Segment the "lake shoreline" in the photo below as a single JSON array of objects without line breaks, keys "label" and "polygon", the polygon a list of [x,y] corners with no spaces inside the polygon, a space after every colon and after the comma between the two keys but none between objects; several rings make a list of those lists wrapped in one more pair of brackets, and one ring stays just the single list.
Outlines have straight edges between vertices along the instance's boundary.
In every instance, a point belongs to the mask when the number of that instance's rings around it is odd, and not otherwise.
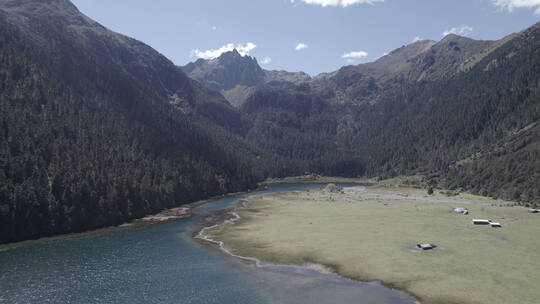
[{"label": "lake shoreline", "polygon": [[[141,218],[131,220],[118,225],[106,226],[94,229],[78,232],[67,233],[48,236],[38,238],[0,244],[0,251],[3,251],[22,246],[28,246],[37,243],[46,242],[55,240],[81,237],[114,232],[119,232],[128,230],[143,229],[173,221],[179,220],[191,217],[190,211],[194,208],[221,198],[226,198],[239,195],[266,190],[274,185],[293,183],[301,183],[326,184],[325,180],[329,180],[332,182],[338,182],[342,178],[324,177],[312,180],[302,176],[298,177],[289,177],[281,179],[269,179],[263,182],[259,183],[257,188],[251,189],[244,191],[228,193],[193,202],[162,210],[158,213],[148,214]],[[167,214],[181,208],[187,209],[183,215],[171,216],[169,219]]]},{"label": "lake shoreline", "polygon": [[[218,251],[225,254],[230,257],[238,259],[246,263],[254,265],[259,268],[272,268],[297,269],[307,271],[313,271],[323,275],[328,275],[338,277],[343,280],[347,280],[355,283],[378,284],[393,291],[402,292],[412,297],[415,304],[423,303],[421,297],[410,292],[403,288],[378,280],[363,280],[347,276],[339,272],[338,267],[317,262],[307,262],[303,265],[274,263],[263,260],[256,257],[244,256],[233,253],[231,249],[227,248],[225,241],[221,241],[213,239],[210,234],[206,234],[206,230],[217,228],[228,225],[233,225],[243,220],[235,210],[236,206],[242,202],[238,201],[228,210],[222,210],[215,213],[203,220],[208,226],[204,226],[197,232],[193,232],[192,237],[196,240],[205,245],[218,249]],[[327,184],[323,182],[322,184]]]},{"label": "lake shoreline", "polygon": [[171,208],[164,209],[157,213],[145,215],[144,217],[136,219],[113,226],[107,226],[91,230],[56,235],[21,241],[0,244],[0,251],[4,251],[23,246],[29,246],[35,244],[43,243],[51,241],[83,237],[131,230],[146,229],[158,225],[189,218],[192,216],[191,210],[201,205],[220,199],[254,192],[264,190],[267,185],[254,189],[240,192],[229,193],[190,203]]},{"label": "lake shoreline", "polygon": [[[259,183],[257,188],[215,196],[202,200],[166,209],[154,214],[147,214],[142,218],[136,219],[113,226],[107,226],[85,231],[54,235],[39,238],[0,244],[0,251],[18,247],[31,245],[35,243],[46,242],[54,240],[74,238],[92,235],[130,230],[148,228],[153,226],[191,217],[191,209],[217,199],[224,198],[266,190],[275,185],[296,183],[305,184],[312,184],[345,183],[365,186],[382,187],[403,187],[403,179],[409,179],[416,180],[419,176],[405,177],[401,177],[380,181],[375,178],[351,178],[324,176],[313,174],[287,177],[281,178],[269,178],[264,181]],[[184,215],[172,217],[168,219],[164,219],[167,215],[160,216],[160,214],[166,214],[178,208],[185,208],[187,209]]]},{"label": "lake shoreline", "polygon": [[[481,243],[493,247],[489,252],[504,254],[509,253],[523,255],[523,263],[534,259],[538,252],[533,242],[530,247],[522,247],[532,240],[520,231],[536,222],[526,209],[506,201],[501,201],[464,193],[448,197],[444,191],[438,191],[433,195],[428,195],[421,189],[401,188],[379,185],[372,187],[358,187],[354,190],[337,191],[319,190],[298,191],[250,196],[238,202],[226,218],[222,215],[208,222],[198,235],[211,234],[203,237],[228,254],[259,265],[302,265],[311,262],[325,266],[342,277],[361,282],[378,282],[388,288],[403,291],[421,301],[428,303],[476,303],[479,299],[476,293],[468,288],[459,295],[441,292],[453,284],[462,284],[451,270],[448,277],[440,273],[435,280],[442,280],[433,285],[425,275],[412,270],[424,267],[435,271],[441,261],[450,260],[444,265],[456,265],[464,275],[476,282],[482,282],[479,287],[494,289],[488,278],[504,273],[508,280],[514,277],[497,258],[488,258],[478,262],[486,269],[486,274],[471,272],[472,266],[466,263],[480,252],[466,243]],[[505,228],[488,230],[471,225],[471,216],[479,216],[502,221]],[[421,241],[433,241],[440,247],[432,252],[425,253],[415,247]],[[397,225],[410,228],[390,229],[384,233],[378,230],[385,226],[384,220],[377,223],[377,218],[388,218]],[[380,254],[394,260],[405,272],[384,266],[384,258],[373,258]],[[327,237],[337,223],[341,227],[347,227],[348,231],[336,229],[347,234],[343,237]],[[457,205],[470,209],[473,215],[464,216],[451,211]],[[362,248],[361,243],[371,243],[368,250]],[[325,220],[334,214],[338,216],[335,221]],[[369,239],[371,234],[370,229],[375,232],[375,239]],[[322,207],[325,212],[311,211]],[[369,265],[372,260],[380,263],[375,265]],[[337,252],[327,248],[337,246]],[[520,294],[525,299],[531,295]],[[402,265],[412,262],[411,267]],[[324,235],[325,240],[316,240]],[[407,234],[402,233],[416,227]],[[347,217],[354,221],[349,224]],[[355,233],[363,229],[367,232]],[[472,292],[472,297],[464,302]]]},{"label": "lake shoreline", "polygon": [[[226,213],[236,203],[249,195],[243,194],[231,197],[218,199],[191,209],[192,216],[188,219],[168,222],[162,225],[155,224],[149,229],[133,229],[120,232],[38,243],[31,246],[23,246],[0,252],[0,263],[6,291],[0,298],[10,302],[24,302],[29,298],[38,299],[42,302],[70,302],[83,303],[99,301],[105,303],[117,302],[120,292],[125,301],[147,303],[159,299],[173,303],[185,298],[191,303],[237,303],[242,304],[261,303],[307,304],[314,303],[357,303],[360,298],[364,303],[381,304],[407,304],[414,303],[408,294],[387,288],[378,282],[362,283],[336,275],[318,265],[310,265],[306,268],[272,266],[262,268],[225,254],[215,246],[195,240],[192,236],[194,232],[200,231],[208,216],[221,212],[224,221],[232,216]],[[321,184],[281,184],[257,193],[262,195],[290,191],[319,189]]]}]

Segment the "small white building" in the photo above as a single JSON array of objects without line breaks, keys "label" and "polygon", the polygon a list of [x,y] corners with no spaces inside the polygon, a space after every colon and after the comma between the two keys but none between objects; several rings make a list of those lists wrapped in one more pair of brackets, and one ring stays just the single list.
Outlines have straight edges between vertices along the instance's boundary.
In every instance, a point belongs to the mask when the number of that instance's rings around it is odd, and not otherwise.
[{"label": "small white building", "polygon": [[459,207],[458,208],[454,208],[453,211],[456,213],[464,214],[467,215],[469,213],[467,209]]},{"label": "small white building", "polygon": [[530,208],[529,211],[532,213],[539,213],[540,211],[539,209]]},{"label": "small white building", "polygon": [[491,221],[486,219],[473,219],[472,222],[475,225],[490,225]]},{"label": "small white building", "polygon": [[436,248],[436,245],[428,243],[419,243],[421,244],[417,244],[417,247],[423,250],[430,250]]},{"label": "small white building", "polygon": [[498,222],[490,222],[491,227],[499,227],[499,228],[503,226]]}]

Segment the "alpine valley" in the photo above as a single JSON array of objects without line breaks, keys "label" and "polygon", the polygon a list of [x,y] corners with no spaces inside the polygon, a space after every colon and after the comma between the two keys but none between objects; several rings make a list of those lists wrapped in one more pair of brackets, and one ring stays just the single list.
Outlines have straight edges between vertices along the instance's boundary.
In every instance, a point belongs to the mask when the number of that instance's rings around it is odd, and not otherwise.
[{"label": "alpine valley", "polygon": [[302,175],[308,173],[332,176],[389,178],[406,175],[422,176],[420,186],[460,191],[516,201],[524,205],[540,206],[540,23],[496,41],[480,41],[449,34],[439,41],[420,41],[401,47],[371,63],[343,67],[337,71],[312,77],[302,72],[270,71],[262,69],[255,58],[240,55],[235,49],[211,60],[200,59],[180,68],[149,46],[106,28],[84,15],[69,0],[0,0],[0,244],[115,225],[169,208],[223,194],[253,189],[266,178]]}]

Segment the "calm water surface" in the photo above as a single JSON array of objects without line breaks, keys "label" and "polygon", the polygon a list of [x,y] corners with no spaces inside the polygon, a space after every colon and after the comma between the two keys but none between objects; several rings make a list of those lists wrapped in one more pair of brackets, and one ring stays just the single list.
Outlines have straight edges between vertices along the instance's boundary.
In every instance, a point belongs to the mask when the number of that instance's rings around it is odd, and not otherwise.
[{"label": "calm water surface", "polygon": [[[152,227],[148,229],[116,232],[39,242],[26,246],[0,251],[0,303],[186,303],[220,303],[243,304],[272,303],[333,303],[414,303],[413,299],[405,293],[385,288],[376,283],[359,283],[331,275],[324,275],[316,272],[280,267],[261,269],[225,255],[214,248],[197,243],[191,237],[193,231],[198,231],[201,219],[212,212],[230,207],[240,196],[222,199],[197,207],[192,218]],[[306,189],[321,186],[313,184],[283,184],[263,192],[271,192]]]}]

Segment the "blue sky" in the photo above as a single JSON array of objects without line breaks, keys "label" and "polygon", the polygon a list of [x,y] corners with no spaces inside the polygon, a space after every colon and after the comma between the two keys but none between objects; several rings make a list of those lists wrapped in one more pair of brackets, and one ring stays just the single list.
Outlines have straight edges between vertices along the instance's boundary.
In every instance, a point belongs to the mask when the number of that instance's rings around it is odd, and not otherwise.
[{"label": "blue sky", "polygon": [[200,57],[210,58],[233,46],[256,58],[264,69],[282,69],[290,71],[303,71],[313,75],[323,72],[331,72],[344,65],[368,62],[375,60],[384,54],[418,39],[440,40],[445,32],[453,32],[473,38],[486,40],[499,39],[511,33],[520,31],[540,21],[540,0],[309,0],[128,0],[71,0],[81,11],[110,29],[143,41],[156,49],[178,65],[183,65]]}]

